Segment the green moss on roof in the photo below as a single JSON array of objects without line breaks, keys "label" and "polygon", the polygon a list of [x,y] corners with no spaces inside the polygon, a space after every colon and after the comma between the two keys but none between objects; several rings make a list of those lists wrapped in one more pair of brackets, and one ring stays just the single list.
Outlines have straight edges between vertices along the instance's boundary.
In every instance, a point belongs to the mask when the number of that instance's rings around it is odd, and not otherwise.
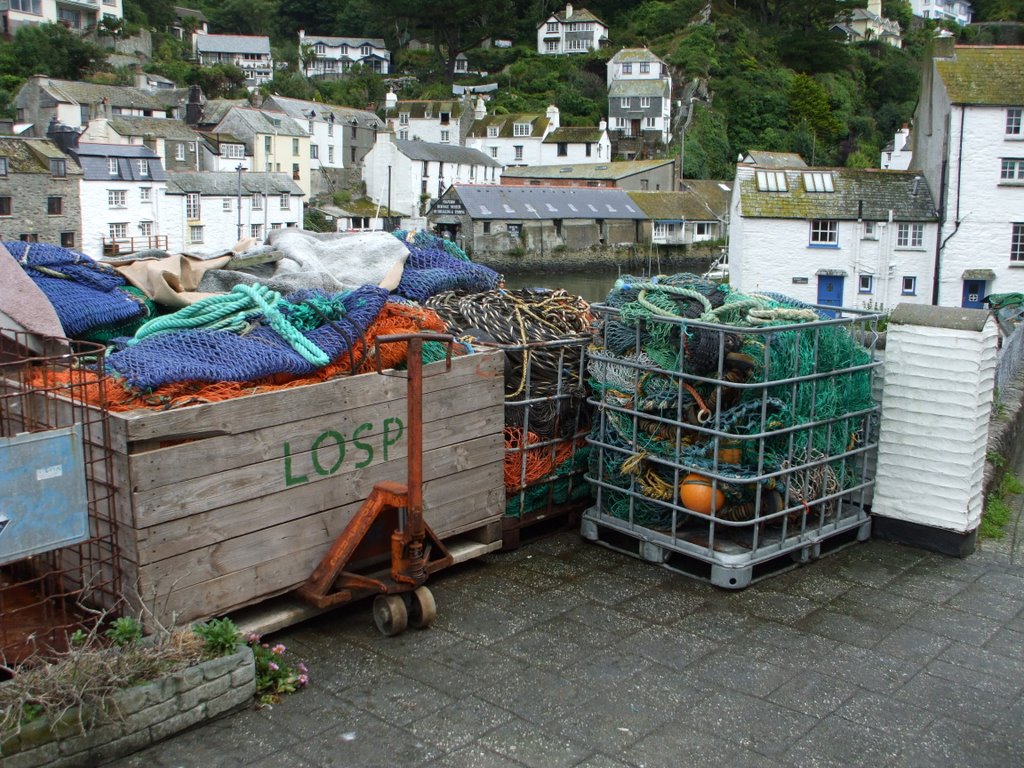
[{"label": "green moss on roof", "polygon": [[50,141],[45,139],[30,139],[10,137],[0,137],[0,157],[6,157],[8,161],[8,175],[32,173],[50,174],[49,159],[54,158],[60,159],[67,158],[66,170],[69,175],[80,175],[81,171],[79,165],[73,158],[67,157]]},{"label": "green moss on roof", "polygon": [[956,46],[954,59],[935,59],[935,65],[938,73],[944,83],[951,102],[966,105],[1019,106],[1024,105],[1024,46]]},{"label": "green moss on roof", "polygon": [[474,137],[487,138],[489,135],[488,128],[498,127],[498,137],[507,138],[515,137],[514,128],[515,123],[528,123],[532,126],[529,136],[536,137],[542,136],[549,124],[549,120],[545,115],[520,113],[518,114],[507,114],[491,115],[474,121],[469,135]]},{"label": "green moss on roof", "polygon": [[544,144],[550,144],[563,142],[568,143],[579,143],[588,142],[595,143],[600,141],[603,131],[596,127],[562,127],[557,129],[544,138]]},{"label": "green moss on roof", "polygon": [[503,177],[524,178],[558,178],[581,179],[619,179],[666,165],[674,165],[674,159],[654,159],[652,160],[620,161],[597,163],[514,167],[506,168],[502,173]]}]

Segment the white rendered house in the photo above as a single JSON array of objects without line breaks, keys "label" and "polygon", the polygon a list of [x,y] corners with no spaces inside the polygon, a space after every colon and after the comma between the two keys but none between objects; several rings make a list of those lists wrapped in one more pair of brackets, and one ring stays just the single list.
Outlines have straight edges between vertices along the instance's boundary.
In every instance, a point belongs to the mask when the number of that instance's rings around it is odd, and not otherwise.
[{"label": "white rendered house", "polygon": [[785,168],[739,163],[733,183],[729,217],[729,242],[730,286],[742,292],[777,292],[810,304],[891,309],[898,303],[930,303],[938,229],[938,216],[928,186],[919,174],[908,172],[836,168]]},{"label": "white rendered house", "polygon": [[274,66],[268,36],[223,35],[196,34],[193,38],[194,52],[201,66],[212,66],[216,64],[231,64],[240,68],[245,73],[247,86],[251,91],[272,79]]},{"label": "white rendered house", "polygon": [[549,133],[542,142],[539,165],[554,165],[559,163],[580,164],[607,161],[611,158],[611,144],[604,120],[596,127],[560,127]]},{"label": "white rendered house", "polygon": [[672,80],[666,63],[646,48],[620,50],[607,64],[608,104],[609,127],[621,137],[643,137],[666,143],[670,141]]},{"label": "white rendered house", "polygon": [[388,74],[391,70],[391,55],[383,39],[375,38],[332,37],[328,36],[307,35],[304,30],[299,30],[298,35],[300,62],[300,68],[305,76],[311,78],[338,78],[358,64],[378,74]]},{"label": "white rendered house", "polygon": [[60,24],[76,31],[85,31],[106,19],[117,21],[123,18],[122,0],[7,0],[0,11],[0,30],[4,35],[13,34],[19,26],[41,24]]},{"label": "white rendered house", "polygon": [[962,26],[971,23],[973,16],[973,9],[969,0],[910,0],[911,8],[914,15],[927,19],[952,21]]},{"label": "white rendered house", "polygon": [[407,216],[423,215],[434,201],[453,183],[488,184],[499,184],[502,164],[476,149],[425,142],[395,139],[389,131],[379,134],[377,143],[364,160],[363,177],[366,187],[366,196],[375,203]]},{"label": "white rendered house", "polygon": [[373,147],[377,133],[385,127],[383,121],[372,112],[317,102],[283,97],[275,95],[267,98],[262,105],[264,109],[284,112],[298,124],[305,127],[310,143],[309,148],[310,168],[314,174],[322,168],[347,168],[358,166],[367,152]]},{"label": "white rendered house", "polygon": [[468,96],[461,99],[439,100],[411,100],[399,101],[393,92],[389,92],[386,97],[384,117],[387,127],[394,132],[396,138],[400,140],[420,140],[428,142],[462,146],[475,118],[475,111]]},{"label": "white rendered house", "polygon": [[609,27],[596,16],[585,8],[574,8],[571,3],[567,3],[564,10],[556,12],[537,26],[537,51],[541,54],[563,54],[586,53],[603,47],[608,43]]},{"label": "white rendered house", "polygon": [[926,68],[914,123],[912,167],[924,175],[942,213],[936,259],[938,270],[936,304],[980,308],[986,295],[1024,291],[1024,80],[1016,75],[1024,65],[1024,46],[953,46],[953,38],[936,39],[936,55]]},{"label": "white rendered house", "polygon": [[503,166],[537,165],[542,163],[544,139],[559,127],[560,118],[558,108],[550,104],[545,114],[502,114],[486,115],[483,100],[478,98],[474,121],[465,142],[466,146],[479,150]]}]

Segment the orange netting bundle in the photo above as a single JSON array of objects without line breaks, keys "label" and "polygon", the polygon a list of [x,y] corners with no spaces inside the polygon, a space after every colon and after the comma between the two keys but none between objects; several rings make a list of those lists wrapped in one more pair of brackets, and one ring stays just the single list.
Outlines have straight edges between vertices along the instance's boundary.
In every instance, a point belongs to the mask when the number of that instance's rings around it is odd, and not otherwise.
[{"label": "orange netting bundle", "polygon": [[504,482],[506,491],[516,491],[529,486],[551,475],[561,465],[572,457],[577,446],[587,444],[584,437],[578,441],[566,440],[550,441],[532,432],[527,432],[527,442],[523,442],[521,429],[507,425],[504,429],[505,447],[504,470]]},{"label": "orange netting bundle", "polygon": [[[341,375],[371,372],[377,369],[377,357],[373,343],[378,336],[425,331],[443,333],[446,327],[435,311],[411,305],[388,302],[360,340],[355,341],[350,351],[314,372],[300,377],[278,375],[247,382],[174,382],[146,392],[125,386],[120,380],[108,377],[105,395],[108,409],[112,411],[127,411],[141,409],[167,410],[207,402],[216,402],[265,392],[302,386],[328,380]],[[408,343],[393,343],[380,347],[381,368],[393,368],[405,365]],[[84,385],[85,398],[90,402],[100,403],[99,375],[89,374],[93,381]],[[48,387],[59,386],[59,381],[47,381]],[[453,355],[463,349],[455,346]]]}]

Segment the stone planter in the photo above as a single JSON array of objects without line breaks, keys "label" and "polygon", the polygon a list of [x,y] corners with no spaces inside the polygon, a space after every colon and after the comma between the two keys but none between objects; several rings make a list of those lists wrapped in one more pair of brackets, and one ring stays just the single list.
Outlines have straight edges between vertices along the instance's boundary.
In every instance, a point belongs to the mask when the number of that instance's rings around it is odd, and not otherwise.
[{"label": "stone planter", "polygon": [[100,718],[96,725],[81,733],[78,712],[71,712],[55,724],[43,719],[27,724],[19,734],[0,742],[0,768],[65,768],[90,767],[135,752],[191,726],[243,708],[251,703],[255,693],[255,667],[251,648],[242,645],[236,653],[207,661],[156,681],[124,690],[112,698],[111,717]]}]

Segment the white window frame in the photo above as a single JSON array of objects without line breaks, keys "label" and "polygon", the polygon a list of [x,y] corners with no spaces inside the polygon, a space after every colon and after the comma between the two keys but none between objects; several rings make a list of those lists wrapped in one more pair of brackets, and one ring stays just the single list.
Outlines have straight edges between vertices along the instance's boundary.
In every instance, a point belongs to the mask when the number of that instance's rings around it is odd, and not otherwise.
[{"label": "white window frame", "polygon": [[186,215],[186,220],[199,220],[201,217],[201,195],[198,193],[186,193],[185,197]]},{"label": "white window frame", "polygon": [[645,129],[655,129],[657,126],[657,118],[653,117],[645,117]]},{"label": "white window frame", "polygon": [[255,211],[258,210],[263,210],[264,206],[264,195],[258,192],[254,192],[251,196],[251,210]]},{"label": "white window frame", "polygon": [[335,159],[334,152],[334,145],[330,145],[328,148],[328,163],[333,163]]},{"label": "white window frame", "polygon": [[755,174],[758,190],[762,192],[788,192],[788,183],[785,171],[775,171],[757,170]]},{"label": "white window frame", "polygon": [[118,175],[119,171],[118,166],[118,162],[117,158],[108,158],[108,173],[111,175]]},{"label": "white window frame", "polygon": [[897,226],[897,235],[896,248],[919,249],[923,247],[923,224],[917,223],[899,223]]},{"label": "white window frame", "polygon": [[9,173],[9,158],[5,157],[0,157],[0,177],[7,177]]},{"label": "white window frame", "polygon": [[1005,130],[1006,137],[1019,138],[1024,138],[1024,108],[1018,107],[1007,108]]},{"label": "white window frame", "polygon": [[650,108],[651,104],[651,97],[645,97],[640,97],[640,107],[645,109]]},{"label": "white window frame", "polygon": [[108,208],[115,209],[122,209],[127,208],[127,190],[107,190],[108,194]]},{"label": "white window frame", "polygon": [[120,240],[128,239],[128,222],[112,222],[108,224],[108,229],[109,239],[113,241]]},{"label": "white window frame", "polygon": [[625,109],[630,108],[630,97],[626,96],[620,98],[620,108]]},{"label": "white window frame", "polygon": [[410,116],[408,112],[400,112],[399,115],[399,126],[408,126],[409,122]]},{"label": "white window frame", "polygon": [[874,291],[874,276],[867,274],[860,274],[858,280],[858,293],[863,294],[872,294]]},{"label": "white window frame", "polygon": [[498,147],[496,146],[490,146],[489,149],[490,157],[493,158],[497,158],[498,154]]},{"label": "white window frame", "polygon": [[498,126],[488,126],[487,130],[487,134],[488,138],[494,138],[498,136]]},{"label": "white window frame", "polygon": [[228,197],[224,197],[222,201],[222,212],[229,212],[233,210],[232,202],[232,198]]},{"label": "white window frame", "polygon": [[203,225],[189,225],[189,242],[194,243],[204,243],[204,229]]},{"label": "white window frame", "polygon": [[1024,223],[1017,222],[1011,225],[1010,263],[1024,263]]},{"label": "white window frame", "polygon": [[514,145],[514,159],[517,161],[522,161],[524,158],[524,145]]},{"label": "white window frame", "polygon": [[806,172],[802,173],[804,188],[807,193],[832,193],[835,191],[834,180],[831,173],[819,172]]},{"label": "white window frame", "polygon": [[152,196],[152,187],[140,187],[140,202],[145,203],[151,202]]},{"label": "white window frame", "polygon": [[279,197],[279,202],[280,210],[290,210],[291,195],[287,192],[282,192]]},{"label": "white window frame", "polygon": [[546,33],[558,33],[559,29],[559,25],[557,21],[549,21],[547,22]]},{"label": "white window frame", "polygon": [[622,63],[622,75],[632,75],[632,63]]},{"label": "white window frame", "polygon": [[149,161],[145,159],[140,159],[138,162],[138,171],[140,176],[149,176]]},{"label": "white window frame", "polygon": [[250,237],[259,240],[263,240],[263,225],[259,223],[250,225]]},{"label": "white window frame", "polygon": [[310,158],[315,160],[319,160],[319,148],[317,144],[310,143]]},{"label": "white window frame", "polygon": [[139,232],[141,237],[152,237],[153,233],[153,221],[140,221],[138,225],[139,227]]},{"label": "white window frame", "polygon": [[901,295],[916,295],[917,281],[917,276],[903,276],[901,280]]},{"label": "white window frame", "polygon": [[1024,181],[1024,158],[1001,158],[1000,181],[1004,183],[1007,182],[1013,182]]},{"label": "white window frame", "polygon": [[234,144],[228,144],[224,146],[225,156],[229,159],[244,159],[245,156],[244,151],[244,145]]},{"label": "white window frame", "polygon": [[878,240],[877,223],[873,221],[863,221],[863,232],[862,239],[873,240]]},{"label": "white window frame", "polygon": [[650,62],[640,62],[639,67],[640,74],[650,74]]},{"label": "white window frame", "polygon": [[186,157],[186,149],[184,143],[178,142],[175,147],[175,161],[185,161]]},{"label": "white window frame", "polygon": [[529,123],[516,122],[513,126],[513,137],[527,137],[531,135],[532,131],[532,125]]},{"label": "white window frame", "polygon": [[838,220],[828,219],[816,219],[810,221],[809,245],[813,247],[838,247]]},{"label": "white window frame", "polygon": [[440,130],[440,143],[450,143],[450,130]]}]

